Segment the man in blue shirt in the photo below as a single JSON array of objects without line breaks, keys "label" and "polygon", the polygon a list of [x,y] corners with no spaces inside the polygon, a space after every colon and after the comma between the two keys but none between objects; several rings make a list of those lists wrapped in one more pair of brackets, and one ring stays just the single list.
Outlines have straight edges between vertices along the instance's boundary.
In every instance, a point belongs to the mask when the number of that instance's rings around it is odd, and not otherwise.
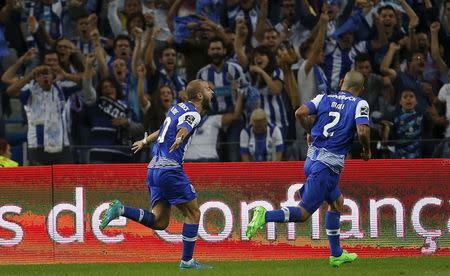
[{"label": "man in blue shirt", "polygon": [[[261,227],[268,222],[304,222],[317,210],[325,200],[329,205],[329,210],[326,215],[326,229],[331,250],[330,262],[332,266],[338,267],[343,263],[354,261],[358,256],[354,253],[349,253],[341,248],[339,240],[340,224],[340,215],[343,210],[344,199],[338,187],[339,176],[344,166],[344,158],[351,148],[356,131],[363,148],[362,156],[365,161],[371,158],[370,146],[369,107],[366,101],[358,97],[364,88],[364,77],[360,72],[350,71],[346,75],[339,93],[330,95],[320,94],[311,101],[301,106],[296,112],[296,116],[312,140],[305,163],[304,170],[307,178],[306,183],[300,190],[300,205],[295,207],[285,207],[279,210],[267,211],[262,207],[256,207],[252,220],[248,226],[246,234],[248,238],[252,238]],[[314,119],[309,115],[316,115]]]},{"label": "man in blue shirt", "polygon": [[192,258],[199,224],[200,214],[197,199],[197,193],[184,171],[182,165],[186,146],[191,136],[201,121],[201,114],[205,113],[210,104],[214,93],[206,81],[194,80],[188,84],[186,91],[189,101],[175,105],[170,109],[166,118],[159,130],[134,143],[132,148],[135,153],[142,149],[144,145],[156,141],[153,150],[153,158],[148,166],[147,184],[151,193],[151,200],[152,212],[122,205],[118,200],[114,200],[105,214],[100,225],[101,229],[105,228],[111,220],[123,216],[156,230],[163,230],[167,228],[170,218],[171,205],[175,205],[185,217],[182,233],[183,247],[182,259],[180,263],[180,269],[203,269],[212,267],[200,263]]}]

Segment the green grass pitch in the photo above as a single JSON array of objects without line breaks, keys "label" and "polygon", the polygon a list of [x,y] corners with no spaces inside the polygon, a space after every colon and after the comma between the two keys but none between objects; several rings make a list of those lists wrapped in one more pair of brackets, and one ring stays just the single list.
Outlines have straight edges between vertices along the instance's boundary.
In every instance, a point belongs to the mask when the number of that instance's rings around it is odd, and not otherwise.
[{"label": "green grass pitch", "polygon": [[215,267],[211,270],[195,271],[180,271],[176,263],[140,263],[132,264],[128,263],[116,264],[76,264],[66,265],[62,264],[54,265],[0,265],[0,275],[114,275],[224,275],[228,276],[237,275],[354,275],[372,275],[383,276],[406,275],[450,275],[450,257],[405,257],[401,258],[367,258],[359,259],[351,264],[345,264],[338,268],[333,268],[329,266],[326,259],[306,259],[300,260],[276,261],[210,262]]}]

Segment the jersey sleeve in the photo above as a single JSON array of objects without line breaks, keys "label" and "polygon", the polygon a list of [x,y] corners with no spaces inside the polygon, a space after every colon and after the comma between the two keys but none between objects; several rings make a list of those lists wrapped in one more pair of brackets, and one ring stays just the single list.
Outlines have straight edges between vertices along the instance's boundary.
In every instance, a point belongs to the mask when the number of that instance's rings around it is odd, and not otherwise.
[{"label": "jersey sleeve", "polygon": [[448,100],[446,99],[450,97],[450,84],[443,85],[439,92],[438,97],[439,101],[444,102],[445,102]]},{"label": "jersey sleeve", "polygon": [[249,137],[248,132],[244,129],[242,129],[240,135],[240,153],[243,154],[250,154],[249,147]]},{"label": "jersey sleeve", "polygon": [[369,124],[369,115],[370,111],[368,103],[364,100],[360,100],[357,105],[356,107],[355,114],[355,118],[356,124]]},{"label": "jersey sleeve", "polygon": [[278,127],[276,127],[274,128],[273,139],[274,143],[276,152],[283,152],[284,150],[284,145],[282,136],[281,131]]},{"label": "jersey sleeve", "polygon": [[20,95],[19,96],[20,100],[23,105],[26,105],[31,94],[31,91],[32,87],[31,83],[27,83],[20,91]]},{"label": "jersey sleeve", "polygon": [[186,128],[190,132],[200,123],[201,119],[201,117],[199,113],[198,112],[190,111],[188,112],[186,112],[179,117],[178,120],[177,127],[177,131],[182,128]]},{"label": "jersey sleeve", "polygon": [[309,114],[316,114],[320,103],[324,96],[324,94],[320,94],[315,97],[315,98],[305,104],[307,105],[310,110]]}]

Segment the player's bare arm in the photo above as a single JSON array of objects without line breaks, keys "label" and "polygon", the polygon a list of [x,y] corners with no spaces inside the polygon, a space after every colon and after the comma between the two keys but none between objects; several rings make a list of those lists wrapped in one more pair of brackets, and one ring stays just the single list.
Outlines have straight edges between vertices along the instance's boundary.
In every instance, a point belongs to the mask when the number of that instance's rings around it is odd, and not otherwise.
[{"label": "player's bare arm", "polygon": [[146,131],[144,135],[144,139],[137,141],[133,143],[132,148],[133,153],[136,153],[144,147],[146,143],[147,144],[153,142],[156,140],[159,134],[159,130],[158,130],[148,135]]},{"label": "player's bare arm", "polygon": [[357,131],[360,143],[361,143],[362,147],[362,151],[361,156],[363,160],[367,161],[371,158],[370,141],[370,128],[368,125],[364,124],[358,124],[357,127]]},{"label": "player's bare arm", "polygon": [[310,113],[310,109],[308,106],[304,105],[302,105],[296,110],[295,114],[296,118],[300,121],[300,123],[307,133],[310,133],[315,120],[315,116],[309,115]]},{"label": "player's bare arm", "polygon": [[178,148],[183,142],[185,138],[189,133],[189,131],[188,129],[183,127],[184,128],[179,129],[178,131],[174,142],[170,148],[169,152],[172,152]]}]

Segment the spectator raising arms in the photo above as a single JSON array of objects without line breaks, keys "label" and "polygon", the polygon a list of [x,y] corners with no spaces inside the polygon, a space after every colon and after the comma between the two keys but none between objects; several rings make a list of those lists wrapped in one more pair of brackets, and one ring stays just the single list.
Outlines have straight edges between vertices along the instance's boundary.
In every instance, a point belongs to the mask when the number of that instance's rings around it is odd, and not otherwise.
[{"label": "spectator raising arms", "polygon": [[[308,145],[305,131],[295,119],[295,109],[321,94],[333,94],[340,90],[341,79],[353,69],[364,75],[364,91],[359,95],[371,105],[370,123],[374,157],[389,157],[394,145],[388,138],[407,139],[408,133],[399,131],[395,118],[413,114],[408,111],[400,116],[403,90],[412,90],[416,103],[415,112],[430,122],[418,137],[431,141],[420,145],[421,157],[442,156],[448,151],[448,100],[445,93],[449,80],[450,44],[450,0],[277,0],[103,0],[0,0],[0,92],[4,92],[0,98],[0,136],[9,136],[9,122],[28,118],[28,144],[33,159],[38,148],[49,154],[72,152],[73,162],[88,162],[85,148],[122,148],[119,152],[131,160],[127,144],[136,129],[143,128],[152,132],[158,129],[171,106],[187,100],[186,83],[196,79],[206,80],[215,91],[208,115],[194,137],[196,152],[209,153],[188,158],[200,160],[240,161],[241,157],[239,147],[241,130],[249,126],[252,111],[257,108],[264,109],[269,125],[275,125],[282,134],[285,151],[284,159],[293,160],[306,159]],[[112,130],[106,141],[97,144],[95,131],[104,127]],[[359,148],[355,142],[351,158],[359,158]],[[46,98],[55,87],[59,100]],[[60,114],[63,119],[50,120],[49,114]],[[21,113],[21,103],[13,97],[23,99],[26,112]],[[58,155],[54,162],[71,161]],[[237,113],[239,100],[242,96],[242,111]],[[25,137],[25,130],[18,130],[17,137]],[[63,132],[51,132],[53,124]],[[109,107],[117,113],[109,114]],[[212,137],[201,136],[210,132]],[[35,101],[47,102],[42,105]]]},{"label": "spectator raising arms", "polygon": [[257,88],[261,95],[261,106],[265,111],[269,119],[270,123],[279,127],[285,139],[287,135],[289,124],[283,99],[281,94],[283,90],[283,79],[284,81],[283,71],[277,66],[274,54],[272,52],[267,46],[257,46],[253,52],[252,63],[249,67],[251,84]]},{"label": "spectator raising arms", "polygon": [[45,165],[59,163],[69,163],[72,159],[69,147],[69,143],[67,119],[67,100],[70,95],[78,90],[75,83],[70,81],[58,80],[54,76],[50,67],[46,65],[42,65],[33,69],[33,71],[7,88],[7,92],[12,96],[19,96],[26,112],[28,123],[28,130],[27,135],[30,163],[33,165]]}]

